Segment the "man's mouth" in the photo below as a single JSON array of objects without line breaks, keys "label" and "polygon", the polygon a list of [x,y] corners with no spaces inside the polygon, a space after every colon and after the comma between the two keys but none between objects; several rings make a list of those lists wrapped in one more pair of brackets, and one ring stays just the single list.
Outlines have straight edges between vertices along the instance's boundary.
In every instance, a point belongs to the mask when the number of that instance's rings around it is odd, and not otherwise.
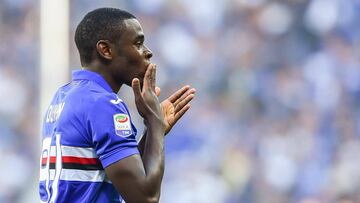
[{"label": "man's mouth", "polygon": [[147,60],[143,62],[144,66],[144,67],[143,71],[139,74],[139,79],[141,79],[141,81],[144,79],[145,75],[146,72],[148,67],[151,63],[151,62]]}]

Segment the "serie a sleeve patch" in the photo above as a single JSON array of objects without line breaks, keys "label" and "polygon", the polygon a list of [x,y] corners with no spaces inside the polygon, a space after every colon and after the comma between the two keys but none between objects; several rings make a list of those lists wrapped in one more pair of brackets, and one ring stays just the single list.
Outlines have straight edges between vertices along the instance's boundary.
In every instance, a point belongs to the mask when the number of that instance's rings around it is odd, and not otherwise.
[{"label": "serie a sleeve patch", "polygon": [[132,130],[129,116],[126,114],[121,113],[113,115],[113,119],[115,130],[115,132],[117,135],[125,138],[131,135],[132,134]]}]

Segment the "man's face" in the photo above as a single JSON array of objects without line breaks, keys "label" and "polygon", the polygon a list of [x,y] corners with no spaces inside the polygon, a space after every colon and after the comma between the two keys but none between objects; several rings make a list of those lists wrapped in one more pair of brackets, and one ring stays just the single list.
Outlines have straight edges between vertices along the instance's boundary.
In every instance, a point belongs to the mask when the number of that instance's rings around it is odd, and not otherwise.
[{"label": "man's face", "polygon": [[115,53],[113,53],[113,74],[117,80],[130,86],[133,78],[139,78],[142,84],[146,69],[150,62],[150,58],[152,57],[152,52],[145,46],[144,41],[144,34],[141,26],[137,19],[128,19],[124,21],[124,29],[119,41],[114,43],[115,45]]}]

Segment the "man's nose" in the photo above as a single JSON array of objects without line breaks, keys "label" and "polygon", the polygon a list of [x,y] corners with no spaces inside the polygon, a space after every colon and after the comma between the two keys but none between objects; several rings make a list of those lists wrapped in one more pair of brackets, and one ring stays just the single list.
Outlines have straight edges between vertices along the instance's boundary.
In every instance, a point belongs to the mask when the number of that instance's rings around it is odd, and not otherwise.
[{"label": "man's nose", "polygon": [[150,59],[153,55],[152,51],[147,47],[145,45],[145,51],[144,55],[145,53],[145,58],[148,59]]}]

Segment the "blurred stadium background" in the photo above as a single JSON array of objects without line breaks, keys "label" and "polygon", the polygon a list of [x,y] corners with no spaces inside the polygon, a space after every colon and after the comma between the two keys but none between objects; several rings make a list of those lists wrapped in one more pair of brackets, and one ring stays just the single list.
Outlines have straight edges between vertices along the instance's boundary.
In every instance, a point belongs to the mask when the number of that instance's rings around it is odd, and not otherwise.
[{"label": "blurred stadium background", "polygon": [[[45,18],[41,8],[48,0],[0,0],[0,202],[38,202],[37,185],[39,158],[39,121],[48,97],[52,95],[57,87],[69,80],[71,71],[79,68],[79,57],[72,39],[76,26],[83,16],[92,9],[107,6],[122,8],[135,14],[142,24],[146,37],[146,42],[154,54],[153,61],[158,64],[158,84],[162,89],[162,99],[181,85],[190,84],[197,88],[197,96],[190,111],[166,139],[166,167],[161,203],[353,203],[360,202],[360,29],[360,0],[172,0],[101,1],[89,0],[67,1]],[[135,110],[130,88],[122,88],[121,95],[130,107],[139,131],[142,132],[141,121]],[[64,26],[65,34],[45,36],[40,24],[60,19],[63,24],[54,24],[48,31]],[[43,50],[61,50],[56,52]]]}]

